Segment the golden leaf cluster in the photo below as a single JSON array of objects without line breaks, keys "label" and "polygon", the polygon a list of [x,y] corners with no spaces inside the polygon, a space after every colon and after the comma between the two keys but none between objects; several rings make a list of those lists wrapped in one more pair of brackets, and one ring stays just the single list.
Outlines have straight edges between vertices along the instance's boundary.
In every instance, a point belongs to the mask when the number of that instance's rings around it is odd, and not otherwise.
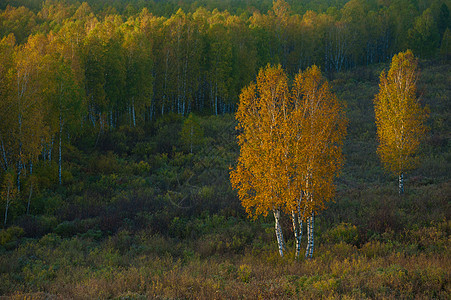
[{"label": "golden leaf cluster", "polygon": [[417,61],[411,51],[407,50],[398,54],[393,57],[389,72],[382,72],[380,78],[379,91],[374,100],[377,131],[379,142],[378,152],[385,167],[397,175],[416,166],[417,160],[416,154],[421,140],[424,136],[427,129],[425,123],[428,114],[426,109],[421,107],[419,100],[416,96],[417,66]]},{"label": "golden leaf cluster", "polygon": [[243,89],[236,117],[238,121],[240,154],[236,168],[231,173],[232,186],[238,190],[239,197],[248,214],[253,216],[266,215],[269,210],[282,209],[288,212],[295,211],[302,204],[310,212],[322,209],[325,202],[331,199],[335,190],[333,180],[343,163],[343,156],[341,148],[346,131],[347,120],[344,115],[344,108],[333,93],[329,84],[322,76],[318,67],[314,66],[296,75],[290,89],[287,76],[281,67],[268,67],[259,71],[256,82]]}]

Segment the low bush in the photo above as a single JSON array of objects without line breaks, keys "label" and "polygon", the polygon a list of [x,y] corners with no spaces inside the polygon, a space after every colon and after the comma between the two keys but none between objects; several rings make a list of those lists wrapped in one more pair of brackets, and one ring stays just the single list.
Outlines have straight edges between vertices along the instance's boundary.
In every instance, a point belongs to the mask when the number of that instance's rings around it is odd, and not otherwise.
[{"label": "low bush", "polygon": [[0,246],[2,246],[8,249],[10,249],[14,247],[18,241],[24,234],[25,233],[22,227],[13,226],[6,229],[4,229],[0,230]]},{"label": "low bush", "polygon": [[358,230],[356,226],[348,223],[341,223],[332,228],[324,233],[322,239],[328,243],[336,244],[341,242],[351,244],[356,244],[358,240]]}]

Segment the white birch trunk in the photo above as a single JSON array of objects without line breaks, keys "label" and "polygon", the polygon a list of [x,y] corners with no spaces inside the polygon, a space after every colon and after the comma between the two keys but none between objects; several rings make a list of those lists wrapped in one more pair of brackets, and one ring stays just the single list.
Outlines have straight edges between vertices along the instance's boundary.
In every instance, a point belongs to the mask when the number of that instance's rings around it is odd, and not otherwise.
[{"label": "white birch trunk", "polygon": [[10,191],[11,187],[9,186],[8,185],[7,194],[7,198],[5,211],[4,224],[4,228],[6,228],[8,212],[9,207],[10,203]]},{"label": "white birch trunk", "polygon": [[280,211],[278,210],[273,210],[275,221],[275,229],[278,245],[279,253],[282,258],[283,256],[283,252],[285,247],[284,242],[282,229],[280,223]]},{"label": "white birch trunk", "polygon": [[169,52],[169,48],[166,52],[165,68],[164,85],[163,101],[161,110],[161,114],[163,117],[164,113],[164,107],[165,103],[167,100],[167,86],[168,70]]},{"label": "white birch trunk", "polygon": [[404,193],[404,182],[403,173],[402,173],[399,175],[398,182],[399,195],[403,195]]},{"label": "white birch trunk", "polygon": [[5,172],[7,171],[8,167],[8,161],[6,156],[6,152],[4,146],[3,139],[0,138],[1,142],[1,146],[2,154],[3,161],[2,166]]},{"label": "white birch trunk", "polygon": [[29,215],[29,214],[31,199],[33,191],[33,183],[30,179],[31,182],[29,195],[27,206],[27,210],[26,214]]},{"label": "white birch trunk", "polygon": [[[297,218],[296,213],[293,209],[292,214],[292,218],[293,228],[296,244],[295,253],[295,257],[298,258],[299,256],[300,250],[300,246],[302,235],[302,228],[299,228],[298,225],[298,221],[296,220]],[[300,218],[300,216],[297,217]]]},{"label": "white birch trunk", "polygon": [[54,136],[52,135],[50,147],[48,151],[48,159],[50,163],[52,160],[52,153],[54,141]]},{"label": "white birch trunk", "polygon": [[190,133],[190,152],[192,155],[193,151],[193,127],[191,124]]},{"label": "white birch trunk", "polygon": [[60,114],[59,121],[59,138],[58,161],[58,175],[59,185],[63,184],[62,183],[62,134],[63,128],[62,117]]},{"label": "white birch trunk", "polygon": [[134,97],[132,97],[132,113],[133,127],[136,127],[136,119],[135,108],[134,101]]},{"label": "white birch trunk", "polygon": [[21,174],[22,166],[21,159],[19,156],[19,160],[17,164],[17,182],[18,192],[20,192],[21,188]]},{"label": "white birch trunk", "polygon": [[[306,207],[307,205],[305,203],[304,209],[302,215],[301,214],[301,205],[300,207],[302,200],[302,192],[297,206],[298,221],[297,226],[298,230],[296,231],[295,230],[296,247],[295,255],[297,259],[300,256],[301,244],[303,233],[303,221],[305,214]],[[296,212],[292,211],[292,216],[296,216]],[[295,227],[295,223],[294,222],[296,221],[294,217],[293,220],[293,226]],[[296,230],[295,228],[293,229]]]},{"label": "white birch trunk", "polygon": [[307,229],[308,229],[307,233],[308,237],[308,240],[306,250],[305,257],[310,259],[311,258],[313,257],[314,243],[314,212],[312,212],[312,214],[308,221]]},{"label": "white birch trunk", "polygon": [[217,93],[218,95],[217,81],[215,84],[215,102],[214,107],[215,111],[215,115],[218,115],[218,97]]}]

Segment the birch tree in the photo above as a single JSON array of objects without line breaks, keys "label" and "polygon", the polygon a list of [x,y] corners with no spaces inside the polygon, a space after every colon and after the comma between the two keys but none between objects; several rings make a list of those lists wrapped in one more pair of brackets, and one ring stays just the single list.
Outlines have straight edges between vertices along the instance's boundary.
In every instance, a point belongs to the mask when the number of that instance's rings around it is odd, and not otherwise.
[{"label": "birch tree", "polygon": [[404,172],[415,167],[418,161],[417,153],[421,140],[424,136],[427,129],[425,123],[428,115],[427,110],[420,105],[419,99],[416,95],[417,69],[417,61],[411,51],[407,50],[406,52],[401,52],[393,57],[388,73],[383,71],[380,77],[379,92],[375,97],[374,102],[377,131],[379,142],[378,150],[377,151],[385,168],[398,176],[398,189],[401,196],[404,192]]},{"label": "birch tree", "polygon": [[25,167],[28,163],[31,171],[33,163],[37,160],[43,145],[49,140],[49,131],[44,120],[46,109],[43,99],[42,88],[42,58],[44,55],[46,40],[43,35],[37,35],[31,36],[26,44],[15,47],[14,63],[8,71],[7,80],[9,87],[5,87],[8,92],[2,100],[5,110],[1,112],[7,117],[1,119],[2,125],[5,126],[1,131],[2,134],[0,143],[4,164],[11,168],[15,169],[17,176],[17,186],[19,193],[21,188],[21,177],[25,171]]},{"label": "birch tree", "polygon": [[287,202],[288,209],[291,213],[296,241],[296,256],[299,256],[302,233],[302,222],[308,218],[307,234],[308,238],[306,253],[306,257],[311,258],[313,254],[314,244],[314,217],[316,212],[325,208],[325,203],[332,199],[335,191],[334,180],[343,164],[342,146],[346,132],[347,120],[344,113],[344,108],[332,91],[331,87],[322,75],[318,67],[314,66],[295,76],[291,94],[293,107],[290,116],[289,128],[285,131],[290,132],[289,146],[290,150],[289,158],[291,198]]},{"label": "birch tree", "polygon": [[14,183],[14,174],[10,171],[4,175],[2,188],[1,192],[1,196],[5,203],[5,208],[4,221],[3,225],[6,229],[8,216],[9,209],[14,199],[16,198],[17,194],[17,189]]},{"label": "birch tree", "polygon": [[13,33],[0,40],[0,150],[1,154],[0,161],[1,171],[6,172],[10,167],[11,163],[11,155],[8,148],[8,144],[9,144],[13,126],[15,120],[11,114],[13,86],[14,79],[11,73],[14,68],[15,44],[15,39]]},{"label": "birch tree", "polygon": [[303,222],[308,219],[308,238],[306,257],[312,258],[314,246],[313,239],[314,214],[324,208],[326,202],[332,199],[335,189],[333,182],[343,162],[342,146],[347,124],[343,107],[333,93],[329,84],[322,76],[318,67],[314,66],[296,76],[290,93],[287,82],[287,78],[281,67],[273,68],[269,66],[259,72],[256,83],[249,86],[242,91],[237,113],[238,127],[241,131],[238,140],[241,149],[237,167],[231,173],[231,181],[234,188],[238,190],[238,196],[249,215],[265,215],[272,210],[275,218],[275,227],[280,256],[283,256],[284,247],[283,236],[280,224],[280,215],[281,211],[291,214],[296,242],[296,256],[299,256]]},{"label": "birch tree", "polygon": [[67,62],[56,53],[48,56],[46,75],[46,82],[43,86],[45,91],[46,103],[48,111],[48,118],[47,122],[52,132],[57,133],[58,139],[58,183],[62,185],[62,150],[63,134],[68,126],[72,127],[79,122],[83,109],[83,105],[81,88],[77,85],[74,73]]},{"label": "birch tree", "polygon": [[153,65],[151,52],[152,48],[151,42],[146,38],[141,30],[129,21],[124,25],[122,30],[124,33],[124,42],[123,46],[126,54],[126,93],[125,93],[128,103],[130,118],[130,123],[134,128],[136,125],[136,115],[141,116],[145,119],[144,114],[146,107],[152,107],[153,79],[152,73]]},{"label": "birch tree", "polygon": [[281,67],[267,67],[259,71],[256,82],[243,89],[240,97],[240,101],[236,117],[238,121],[238,128],[241,132],[238,138],[238,143],[241,149],[237,167],[231,173],[231,182],[233,187],[238,190],[238,195],[247,213],[252,216],[266,215],[272,210],[275,220],[275,231],[278,244],[279,255],[283,256],[285,248],[283,234],[280,222],[281,211],[284,207],[284,200],[287,192],[288,174],[284,163],[287,151],[286,144],[283,139],[283,129],[287,127],[281,125],[288,121],[289,92],[288,88],[287,77]]}]

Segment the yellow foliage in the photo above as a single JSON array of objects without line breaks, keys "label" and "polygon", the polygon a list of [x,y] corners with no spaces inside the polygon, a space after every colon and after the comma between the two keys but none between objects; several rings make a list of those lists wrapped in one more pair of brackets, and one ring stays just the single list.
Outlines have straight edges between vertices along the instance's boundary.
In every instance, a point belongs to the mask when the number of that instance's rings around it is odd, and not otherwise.
[{"label": "yellow foliage", "polygon": [[240,96],[240,102],[236,116],[240,133],[238,140],[241,149],[237,167],[231,173],[232,186],[237,189],[240,200],[248,213],[254,216],[265,214],[272,209],[283,209],[290,212],[299,208],[302,194],[307,195],[304,202],[309,212],[324,208],[324,202],[332,198],[334,191],[333,179],[342,165],[343,159],[341,148],[346,131],[346,120],[342,106],[332,92],[330,86],[322,76],[318,67],[314,66],[296,76],[290,92],[286,75],[280,66],[276,67],[267,66],[259,72],[256,83],[244,88]]},{"label": "yellow foliage", "polygon": [[378,152],[385,167],[397,175],[399,175],[405,171],[414,168],[417,162],[415,155],[418,149],[421,139],[424,137],[426,130],[425,122],[428,114],[426,109],[421,107],[419,100],[416,96],[417,66],[417,61],[411,51],[407,50],[406,52],[401,52],[393,57],[388,74],[384,70],[380,77],[379,91],[374,100],[377,131],[379,142]]}]

